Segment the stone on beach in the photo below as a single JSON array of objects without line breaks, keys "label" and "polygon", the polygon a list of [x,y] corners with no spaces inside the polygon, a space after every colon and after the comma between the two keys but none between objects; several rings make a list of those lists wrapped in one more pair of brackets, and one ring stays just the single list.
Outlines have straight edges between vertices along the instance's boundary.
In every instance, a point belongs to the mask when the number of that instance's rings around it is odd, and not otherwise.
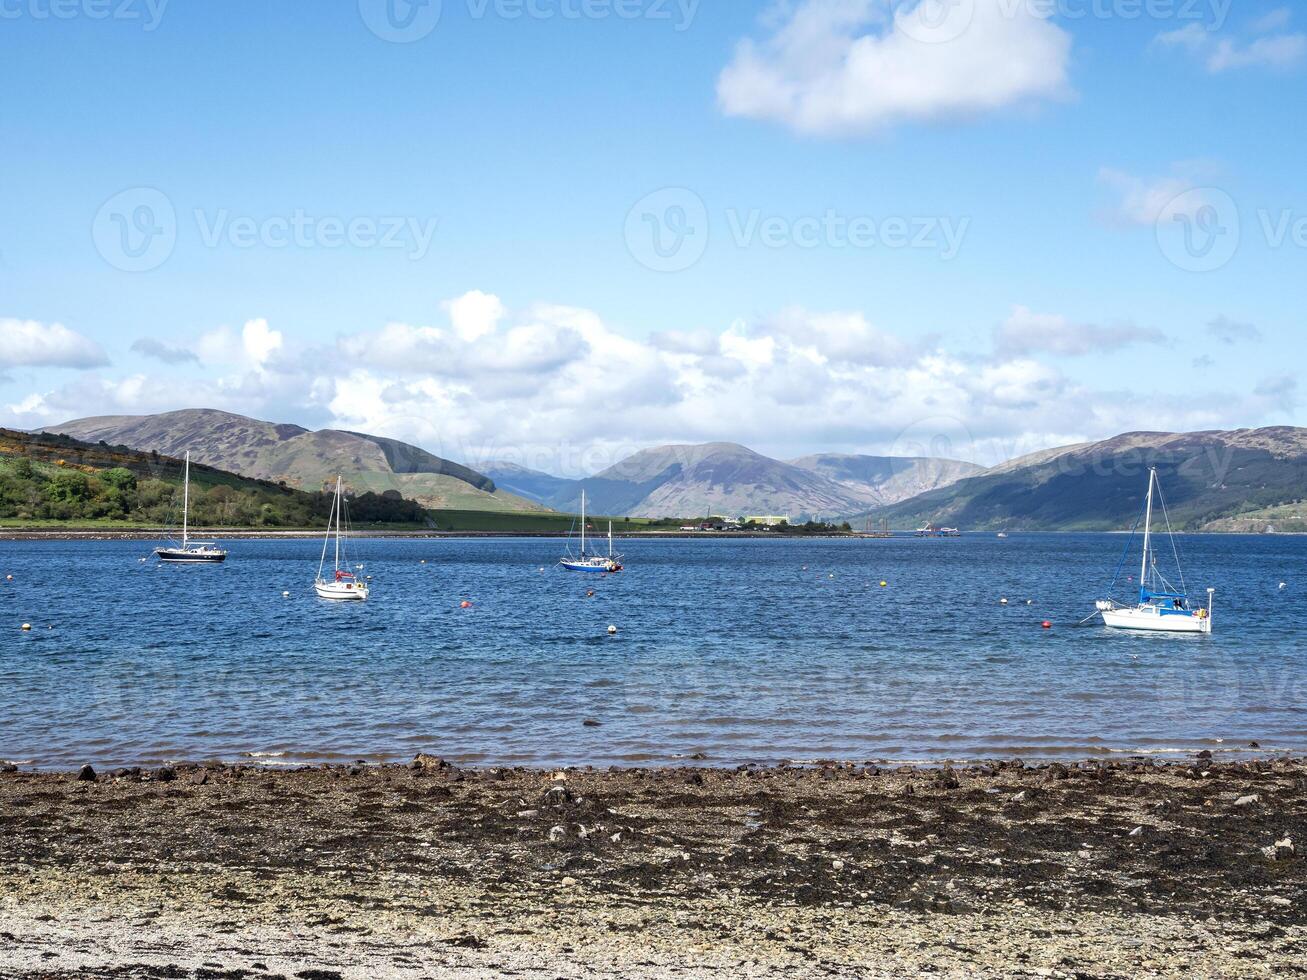
[{"label": "stone on beach", "polygon": [[97,778],[96,773],[92,766],[88,764],[81,767],[76,777],[78,781],[95,782]]},{"label": "stone on beach", "polygon": [[1261,853],[1269,860],[1278,862],[1290,860],[1296,856],[1296,848],[1290,838],[1285,837],[1262,849]]}]

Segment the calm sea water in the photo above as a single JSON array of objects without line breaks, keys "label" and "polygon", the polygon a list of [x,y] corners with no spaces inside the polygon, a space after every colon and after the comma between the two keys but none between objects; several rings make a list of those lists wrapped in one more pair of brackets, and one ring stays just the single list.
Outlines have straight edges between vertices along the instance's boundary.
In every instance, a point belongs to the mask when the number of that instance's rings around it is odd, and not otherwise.
[{"label": "calm sea water", "polygon": [[560,542],[552,540],[369,540],[355,546],[375,589],[367,604],[333,605],[311,594],[319,545],[311,541],[234,541],[225,567],[171,567],[137,561],[152,546],[139,542],[0,542],[0,758],[48,768],[222,758],[279,764],[360,759],[404,760],[421,750],[476,764],[640,764],[673,762],[701,752],[710,764],[825,759],[926,761],[1222,750],[1307,751],[1307,538],[1188,535],[1180,540],[1191,592],[1218,586],[1215,636],[1130,635],[1077,624],[1109,580],[1125,539],[1108,535],[1016,535],[1008,539],[815,541],[692,540],[623,542],[629,571],[604,579],[557,570]]}]

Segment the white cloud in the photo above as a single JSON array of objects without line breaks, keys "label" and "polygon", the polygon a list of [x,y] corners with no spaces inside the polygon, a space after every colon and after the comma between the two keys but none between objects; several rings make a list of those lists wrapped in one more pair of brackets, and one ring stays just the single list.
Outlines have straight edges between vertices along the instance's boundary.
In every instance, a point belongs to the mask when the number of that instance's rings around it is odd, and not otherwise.
[{"label": "white cloud", "polygon": [[476,290],[442,304],[450,317],[453,328],[462,340],[471,342],[493,331],[496,325],[505,315],[506,309],[498,297]]},{"label": "white cloud", "polygon": [[1100,168],[1097,181],[1117,195],[1117,199],[1104,215],[1112,224],[1151,226],[1164,221],[1168,222],[1185,215],[1192,217],[1203,207],[1211,202],[1199,185],[1205,174],[1210,175],[1210,167],[1199,163],[1181,163],[1173,166],[1173,173],[1166,176],[1143,178],[1112,168]]},{"label": "white cloud", "polygon": [[870,132],[908,121],[971,116],[1033,101],[1065,98],[1071,93],[1067,75],[1071,36],[1034,10],[1039,5],[989,0],[967,0],[941,5],[935,0],[907,3],[896,0],[800,0],[765,41],[742,40],[718,81],[718,103],[727,115],[782,122],[799,132],[825,135]]},{"label": "white cloud", "polygon": [[88,368],[106,365],[109,361],[100,344],[57,323],[45,324],[37,321],[0,318],[0,368],[13,367],[51,367]]},{"label": "white cloud", "polygon": [[1278,8],[1253,22],[1249,29],[1250,37],[1240,40],[1220,36],[1201,24],[1191,23],[1182,28],[1160,34],[1155,39],[1160,46],[1182,49],[1199,59],[1210,74],[1217,74],[1232,70],[1257,67],[1284,70],[1302,63],[1307,56],[1307,34],[1282,32],[1290,24],[1291,14],[1288,8]]},{"label": "white cloud", "polygon": [[271,329],[265,318],[248,320],[238,334],[229,327],[223,326],[202,335],[194,347],[194,351],[202,362],[209,365],[235,365],[255,371],[261,371],[270,366],[284,348],[284,336],[278,331]]},{"label": "white cloud", "polygon": [[476,464],[507,456],[528,465],[573,475],[596,472],[647,446],[728,439],[786,459],[818,450],[891,453],[949,446],[949,453],[991,464],[1028,451],[1129,431],[1143,414],[1158,428],[1190,429],[1255,424],[1293,402],[1296,391],[1275,379],[1258,392],[1167,397],[1151,393],[1097,390],[1069,379],[1055,366],[1056,359],[1150,337],[1131,327],[1096,328],[1018,307],[1001,329],[998,352],[990,358],[942,349],[937,342],[907,341],[856,312],[822,312],[794,307],[755,321],[742,320],[675,340],[627,338],[589,310],[550,304],[505,311],[468,342],[454,323],[458,301],[451,301],[444,321],[426,327],[394,323],[344,336],[334,345],[292,350],[266,322],[254,319],[239,333],[214,331],[209,345],[224,348],[231,371],[207,369],[190,379],[174,368],[113,379],[82,375],[64,387],[14,398],[0,414],[0,423],[26,428],[88,415],[154,412],[189,407],[215,407],[271,420],[370,432],[409,441],[444,457]]},{"label": "white cloud", "polygon": [[1073,322],[1063,315],[1036,313],[1024,306],[1016,306],[1007,320],[994,329],[995,350],[1002,355],[1025,355],[1044,353],[1074,357],[1113,351],[1137,344],[1164,343],[1167,336],[1154,328],[1142,328],[1129,324],[1109,326]]},{"label": "white cloud", "polygon": [[1287,7],[1279,7],[1268,12],[1253,22],[1250,26],[1251,31],[1258,34],[1269,33],[1286,28],[1290,24],[1292,17],[1292,11]]},{"label": "white cloud", "polygon": [[1207,69],[1213,73],[1248,67],[1263,67],[1286,69],[1302,63],[1307,52],[1307,35],[1296,33],[1259,38],[1244,45],[1228,40],[1221,40],[1207,58]]}]

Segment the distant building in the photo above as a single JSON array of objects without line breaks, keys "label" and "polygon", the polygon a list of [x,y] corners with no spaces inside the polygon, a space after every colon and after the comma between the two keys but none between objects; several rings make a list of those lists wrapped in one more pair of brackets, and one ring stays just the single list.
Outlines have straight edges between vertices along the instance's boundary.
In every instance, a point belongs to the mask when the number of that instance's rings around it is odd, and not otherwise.
[{"label": "distant building", "polygon": [[755,524],[763,526],[772,527],[789,523],[789,516],[772,516],[748,516],[742,519],[747,524]]}]

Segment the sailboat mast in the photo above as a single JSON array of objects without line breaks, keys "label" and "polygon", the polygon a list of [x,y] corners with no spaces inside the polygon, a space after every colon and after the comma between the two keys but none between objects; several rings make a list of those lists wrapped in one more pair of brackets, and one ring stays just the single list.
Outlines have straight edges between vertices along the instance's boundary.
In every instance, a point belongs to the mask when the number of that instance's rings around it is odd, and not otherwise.
[{"label": "sailboat mast", "polygon": [[583,488],[581,495],[581,545],[580,547],[581,557],[585,557],[586,531],[586,496]]},{"label": "sailboat mast", "polygon": [[184,476],[184,494],[183,517],[183,550],[188,546],[188,519],[189,497],[189,464],[190,454],[188,450],[185,455]]},{"label": "sailboat mast", "polygon": [[338,476],[336,491],[336,524],[335,547],[335,570],[339,573],[340,563],[340,544],[341,510],[342,510],[341,501],[342,485],[340,476]]},{"label": "sailboat mast", "polygon": [[613,555],[612,520],[610,520],[608,524],[608,555],[611,559]]},{"label": "sailboat mast", "polygon": [[1140,583],[1141,590],[1146,586],[1149,563],[1149,555],[1151,543],[1151,522],[1153,507],[1153,497],[1157,474],[1155,468],[1150,468],[1150,476],[1146,511],[1145,530],[1143,546],[1143,554],[1141,562]]}]

